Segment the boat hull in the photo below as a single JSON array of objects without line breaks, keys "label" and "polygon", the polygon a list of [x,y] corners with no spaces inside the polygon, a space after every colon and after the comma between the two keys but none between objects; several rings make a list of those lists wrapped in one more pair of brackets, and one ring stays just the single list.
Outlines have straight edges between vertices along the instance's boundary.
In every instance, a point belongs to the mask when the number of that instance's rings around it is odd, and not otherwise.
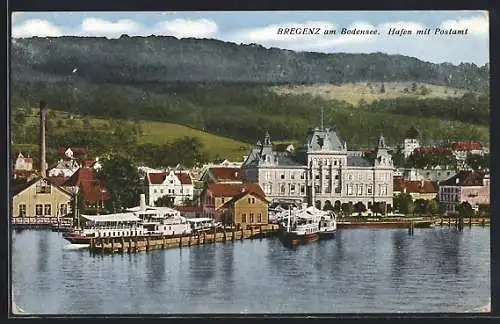
[{"label": "boat hull", "polygon": [[318,233],[319,238],[321,239],[325,239],[334,238],[336,233],[336,230],[329,230],[327,231],[323,231]]},{"label": "boat hull", "polygon": [[295,246],[298,245],[302,244],[306,244],[318,241],[319,237],[318,233],[310,233],[302,235],[299,235],[295,233],[288,233],[284,232],[281,236],[282,241],[286,244]]},{"label": "boat hull", "polygon": [[89,237],[77,235],[68,235],[63,238],[73,244],[90,244],[91,240],[91,238]]}]

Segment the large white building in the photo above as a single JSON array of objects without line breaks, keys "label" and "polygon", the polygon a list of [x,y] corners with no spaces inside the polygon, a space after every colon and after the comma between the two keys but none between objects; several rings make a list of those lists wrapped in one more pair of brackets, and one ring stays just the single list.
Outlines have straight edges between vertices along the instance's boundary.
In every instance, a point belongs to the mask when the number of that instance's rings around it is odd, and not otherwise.
[{"label": "large white building", "polygon": [[193,181],[190,174],[188,172],[172,171],[164,171],[166,172],[151,173],[147,173],[146,178],[146,182],[147,186],[146,190],[146,201],[149,206],[155,206],[154,202],[159,198],[165,196],[171,197],[174,201],[174,205],[181,205],[185,199],[193,199]]},{"label": "large white building", "polygon": [[376,202],[384,202],[388,208],[393,206],[393,163],[382,135],[375,154],[367,155],[361,152],[348,152],[346,142],[342,142],[335,131],[329,128],[323,129],[317,128],[309,131],[304,147],[293,154],[288,154],[274,151],[269,134],[267,132],[263,144],[259,141],[251,151],[242,167],[244,182],[258,182],[263,189],[268,199],[275,201],[291,201],[299,203],[307,203],[322,209],[325,204],[351,203],[362,202],[368,209]]}]

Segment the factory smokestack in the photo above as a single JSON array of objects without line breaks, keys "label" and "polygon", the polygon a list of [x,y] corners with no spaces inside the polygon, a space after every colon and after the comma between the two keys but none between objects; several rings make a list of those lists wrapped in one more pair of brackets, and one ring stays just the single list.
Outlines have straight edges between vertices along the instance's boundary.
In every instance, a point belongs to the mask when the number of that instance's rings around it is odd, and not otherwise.
[{"label": "factory smokestack", "polygon": [[39,153],[40,173],[43,178],[47,177],[46,176],[47,165],[46,160],[46,142],[45,133],[46,125],[47,107],[47,103],[42,99],[39,104],[40,112],[40,142]]}]

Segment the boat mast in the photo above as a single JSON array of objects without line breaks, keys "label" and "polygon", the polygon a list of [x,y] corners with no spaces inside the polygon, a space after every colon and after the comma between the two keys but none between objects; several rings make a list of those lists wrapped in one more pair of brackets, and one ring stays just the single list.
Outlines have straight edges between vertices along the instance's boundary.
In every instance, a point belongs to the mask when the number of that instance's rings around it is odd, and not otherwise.
[{"label": "boat mast", "polygon": [[291,214],[291,208],[289,205],[289,212],[287,224],[287,232],[291,231],[290,230]]}]

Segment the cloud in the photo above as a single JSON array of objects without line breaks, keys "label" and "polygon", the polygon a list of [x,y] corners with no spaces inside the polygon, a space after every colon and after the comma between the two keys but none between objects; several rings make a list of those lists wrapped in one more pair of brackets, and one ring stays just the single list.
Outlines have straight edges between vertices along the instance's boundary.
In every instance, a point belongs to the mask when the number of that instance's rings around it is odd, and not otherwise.
[{"label": "cloud", "polygon": [[80,33],[84,35],[95,35],[93,36],[124,34],[129,33],[133,33],[140,29],[139,24],[132,20],[125,19],[114,22],[98,18],[85,18],[81,24],[81,29]]},{"label": "cloud", "polygon": [[13,24],[17,21],[18,21],[20,17],[22,14],[22,12],[12,12],[11,17],[11,24]]},{"label": "cloud", "polygon": [[489,18],[486,12],[484,14],[477,16],[468,18],[464,18],[455,20],[447,20],[441,23],[440,28],[443,29],[468,29],[468,32],[473,35],[478,35],[485,36],[489,35]]},{"label": "cloud", "polygon": [[176,19],[172,20],[168,20],[157,23],[153,29],[153,33],[157,35],[165,35],[174,36],[180,38],[192,37],[199,38],[204,38],[213,37],[217,34],[218,28],[217,24],[213,20],[203,19],[194,20],[188,19]]},{"label": "cloud", "polygon": [[35,36],[44,37],[48,36],[53,37],[63,36],[63,33],[62,29],[45,20],[34,19],[27,20],[20,24],[12,26],[12,38],[31,37]]}]

